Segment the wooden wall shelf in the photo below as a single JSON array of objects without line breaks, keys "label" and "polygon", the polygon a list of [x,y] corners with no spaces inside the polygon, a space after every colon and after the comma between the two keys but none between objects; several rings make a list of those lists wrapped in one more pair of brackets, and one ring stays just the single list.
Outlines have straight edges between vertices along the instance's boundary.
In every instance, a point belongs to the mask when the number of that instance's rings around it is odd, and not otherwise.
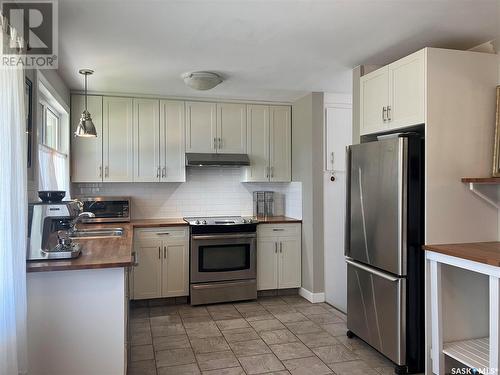
[{"label": "wooden wall shelf", "polygon": [[467,177],[460,180],[464,183],[468,183],[470,191],[498,209],[500,209],[500,178],[496,177],[481,177],[471,178]]},{"label": "wooden wall shelf", "polygon": [[470,177],[466,177],[461,180],[464,183],[468,183],[487,184],[500,184],[500,177],[473,177],[475,178]]}]

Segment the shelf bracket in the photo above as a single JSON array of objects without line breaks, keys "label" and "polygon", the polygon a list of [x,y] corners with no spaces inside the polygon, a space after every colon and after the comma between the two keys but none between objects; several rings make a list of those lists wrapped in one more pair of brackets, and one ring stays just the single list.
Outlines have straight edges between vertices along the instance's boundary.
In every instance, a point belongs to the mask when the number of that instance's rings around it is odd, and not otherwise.
[{"label": "shelf bracket", "polygon": [[469,182],[469,187],[470,191],[498,209],[500,209],[500,205],[499,192],[498,185],[492,184],[477,184],[473,182]]}]

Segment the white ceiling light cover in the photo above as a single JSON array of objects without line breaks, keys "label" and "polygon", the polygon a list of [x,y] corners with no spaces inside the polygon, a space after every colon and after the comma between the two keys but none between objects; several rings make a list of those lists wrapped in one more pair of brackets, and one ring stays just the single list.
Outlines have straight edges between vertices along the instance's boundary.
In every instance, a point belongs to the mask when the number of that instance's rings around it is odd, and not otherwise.
[{"label": "white ceiling light cover", "polygon": [[200,71],[198,72],[191,72],[183,74],[182,77],[186,85],[196,90],[207,90],[211,89],[220,84],[224,80],[221,76],[216,73],[210,72]]}]

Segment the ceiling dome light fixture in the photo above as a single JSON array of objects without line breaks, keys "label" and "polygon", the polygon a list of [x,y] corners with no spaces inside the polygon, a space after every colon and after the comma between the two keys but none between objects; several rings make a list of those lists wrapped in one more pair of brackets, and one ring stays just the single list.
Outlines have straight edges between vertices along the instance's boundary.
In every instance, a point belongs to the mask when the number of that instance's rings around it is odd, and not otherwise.
[{"label": "ceiling dome light fixture", "polygon": [[213,88],[221,83],[224,79],[218,74],[213,72],[201,71],[196,72],[191,72],[183,74],[182,77],[186,85],[194,89],[199,90],[208,90]]},{"label": "ceiling dome light fixture", "polygon": [[97,137],[97,133],[90,114],[87,109],[87,76],[92,75],[95,71],[88,69],[80,69],[79,74],[85,75],[85,108],[81,115],[80,120],[74,135],[78,137]]}]

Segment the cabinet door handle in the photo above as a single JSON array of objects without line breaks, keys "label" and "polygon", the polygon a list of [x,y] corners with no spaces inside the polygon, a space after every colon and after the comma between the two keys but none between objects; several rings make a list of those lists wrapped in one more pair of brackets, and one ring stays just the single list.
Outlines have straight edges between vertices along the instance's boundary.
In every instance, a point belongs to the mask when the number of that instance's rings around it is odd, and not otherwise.
[{"label": "cabinet door handle", "polygon": [[164,259],[167,259],[167,251],[165,250],[167,250],[165,245],[164,250]]},{"label": "cabinet door handle", "polygon": [[275,253],[279,252],[278,251],[278,244],[279,243],[275,242]]},{"label": "cabinet door handle", "polygon": [[384,105],[382,112],[382,116],[384,123],[387,119],[386,117],[387,111],[387,109]]},{"label": "cabinet door handle", "polygon": [[266,167],[266,178],[269,178],[269,167]]},{"label": "cabinet door handle", "polygon": [[101,178],[102,178],[102,166],[99,166],[98,169],[98,177]]},{"label": "cabinet door handle", "polygon": [[162,169],[162,173],[161,177],[164,178],[166,177],[166,167],[163,167]]},{"label": "cabinet door handle", "polygon": [[222,138],[218,138],[218,148],[221,149],[222,149]]},{"label": "cabinet door handle", "polygon": [[157,176],[155,177],[159,178],[160,176],[160,168],[161,170],[160,166],[158,166],[157,171]]},{"label": "cabinet door handle", "polygon": [[270,170],[271,178],[275,177],[274,176],[274,167],[272,166],[271,165]]},{"label": "cabinet door handle", "polygon": [[333,172],[334,168],[334,164],[335,160],[334,153],[332,150],[331,155],[331,169]]},{"label": "cabinet door handle", "polygon": [[213,148],[216,149],[217,149],[217,139],[215,136],[213,139]]},{"label": "cabinet door handle", "polygon": [[391,114],[391,106],[387,106],[387,119],[388,121],[392,121]]},{"label": "cabinet door handle", "polygon": [[109,166],[106,166],[105,169],[105,177],[109,177]]},{"label": "cabinet door handle", "polygon": [[161,259],[161,246],[159,246],[158,249],[158,259]]},{"label": "cabinet door handle", "polygon": [[280,242],[280,253],[282,253],[282,242]]},{"label": "cabinet door handle", "polygon": [[138,253],[134,251],[133,253],[132,251],[133,262],[133,266],[137,266],[139,265],[138,260]]}]

